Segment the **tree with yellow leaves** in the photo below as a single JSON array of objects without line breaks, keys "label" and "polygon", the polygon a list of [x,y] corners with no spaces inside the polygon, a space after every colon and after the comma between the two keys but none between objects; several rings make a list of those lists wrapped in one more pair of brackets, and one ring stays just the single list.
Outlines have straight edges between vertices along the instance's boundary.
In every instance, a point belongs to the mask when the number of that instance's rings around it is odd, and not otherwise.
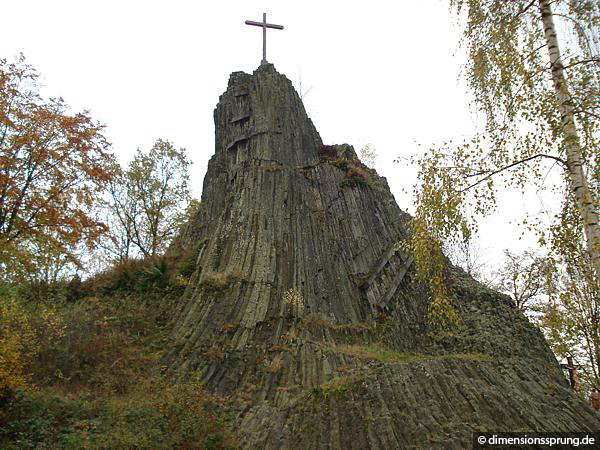
[{"label": "tree with yellow leaves", "polygon": [[[459,146],[449,144],[431,150],[414,161],[419,170],[416,197],[415,229],[411,245],[421,277],[431,280],[434,296],[430,312],[453,324],[459,323],[444,273],[446,261],[441,254],[443,246],[461,241],[468,242],[477,230],[477,220],[495,210],[499,193],[506,186],[522,189],[532,188],[549,191],[563,204],[550,225],[533,216],[527,224],[538,233],[540,243],[547,245],[559,268],[571,262],[572,247],[584,248],[587,278],[597,286],[600,275],[600,225],[598,221],[598,201],[600,186],[599,128],[600,124],[600,61],[597,29],[600,22],[600,9],[596,1],[588,0],[569,1],[564,0],[449,0],[465,24],[463,41],[468,57],[465,73],[473,98],[473,105],[486,119],[485,131]],[[561,34],[557,31],[556,20],[560,22]],[[559,233],[559,229],[568,229],[569,233]],[[550,179],[558,180],[548,187]]]},{"label": "tree with yellow leaves", "polygon": [[108,167],[111,157],[108,144],[102,134],[102,126],[94,122],[87,111],[70,115],[68,107],[61,98],[43,99],[39,94],[38,74],[21,56],[15,63],[0,58],[0,278],[8,278],[18,273],[35,270],[35,253],[47,256],[51,254],[66,255],[76,262],[75,247],[81,243],[92,245],[107,228],[91,215],[90,211],[98,195],[110,178]]}]

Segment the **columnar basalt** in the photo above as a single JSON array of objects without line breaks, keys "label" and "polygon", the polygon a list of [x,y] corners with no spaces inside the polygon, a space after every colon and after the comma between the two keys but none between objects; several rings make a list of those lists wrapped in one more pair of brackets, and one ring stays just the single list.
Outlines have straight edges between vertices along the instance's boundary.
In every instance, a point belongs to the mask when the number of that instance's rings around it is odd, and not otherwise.
[{"label": "columnar basalt", "polygon": [[199,376],[210,391],[230,397],[236,416],[234,425],[243,446],[250,448],[383,448],[430,447],[461,448],[469,444],[473,430],[598,430],[598,415],[571,393],[540,332],[527,322],[506,297],[482,287],[457,269],[451,270],[463,330],[457,335],[435,339],[428,334],[426,315],[429,298],[428,288],[415,280],[412,257],[396,245],[408,238],[409,216],[398,208],[384,178],[360,163],[351,145],[324,146],[290,82],[267,63],[252,74],[233,73],[215,111],[216,147],[205,178],[200,211],[174,243],[172,251],[198,249],[196,264],[183,298],[168,359],[174,377]]}]

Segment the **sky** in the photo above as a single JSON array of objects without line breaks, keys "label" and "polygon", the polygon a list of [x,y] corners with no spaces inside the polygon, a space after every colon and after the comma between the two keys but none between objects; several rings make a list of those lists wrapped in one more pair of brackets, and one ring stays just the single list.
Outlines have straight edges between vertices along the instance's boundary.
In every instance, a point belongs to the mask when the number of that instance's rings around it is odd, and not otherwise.
[{"label": "sky", "polygon": [[[283,25],[285,30],[267,30],[267,59],[303,93],[305,106],[325,144],[350,143],[357,150],[369,142],[379,154],[376,169],[385,176],[400,207],[411,212],[415,170],[402,160],[444,141],[472,136],[479,117],[469,109],[467,88],[460,77],[462,59],[458,44],[460,30],[446,0],[356,2],[352,1],[241,1],[213,2],[205,1],[21,0],[3,2],[0,35],[0,57],[11,59],[21,51],[42,76],[45,96],[61,96],[75,111],[87,109],[95,119],[106,125],[105,134],[122,163],[128,162],[137,148],[147,151],[159,137],[186,149],[193,163],[191,178],[193,196],[199,197],[208,160],[214,152],[213,111],[221,94],[225,91],[230,73],[237,71],[253,72],[262,58],[262,29],[244,24],[245,20],[260,21],[265,11],[268,22]],[[512,247],[517,243],[516,230],[504,222],[518,215],[520,197],[509,199],[514,214],[505,213],[487,220],[480,245],[490,255],[499,255],[503,247]]]}]

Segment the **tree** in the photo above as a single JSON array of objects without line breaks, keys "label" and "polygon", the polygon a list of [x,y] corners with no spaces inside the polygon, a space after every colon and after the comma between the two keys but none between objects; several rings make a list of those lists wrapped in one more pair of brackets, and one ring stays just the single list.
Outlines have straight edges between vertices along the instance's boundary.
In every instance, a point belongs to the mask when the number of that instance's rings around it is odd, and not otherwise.
[{"label": "tree", "polygon": [[359,151],[359,157],[362,162],[370,168],[374,169],[378,156],[377,152],[372,144],[368,143],[362,147]]},{"label": "tree", "polygon": [[[477,219],[494,211],[499,190],[505,185],[523,189],[532,187],[552,193],[556,199],[562,199],[562,211],[554,215],[553,224],[560,222],[562,216],[574,219],[574,232],[569,238],[581,242],[586,250],[596,280],[600,274],[600,230],[598,220],[598,196],[600,184],[600,162],[598,156],[600,85],[598,66],[600,59],[593,51],[594,29],[600,22],[599,9],[593,1],[539,0],[450,0],[451,6],[464,15],[466,26],[463,39],[468,55],[465,73],[473,98],[473,105],[486,119],[485,131],[469,141],[457,146],[449,144],[433,149],[414,161],[419,169],[413,239],[411,245],[421,277],[431,279],[434,298],[430,311],[440,311],[455,318],[446,279],[442,276],[445,260],[440,254],[443,243],[469,241],[477,229]],[[529,217],[523,222],[538,232],[540,242],[549,245],[557,259],[571,243],[560,241],[561,236],[550,232],[552,224],[546,224],[538,217]],[[557,17],[568,31],[567,35],[558,35],[554,22]]]},{"label": "tree", "polygon": [[102,134],[102,126],[94,122],[87,111],[71,115],[68,107],[62,99],[43,100],[38,93],[38,73],[21,57],[12,64],[5,59],[0,59],[0,278],[26,270],[34,270],[34,257],[36,252],[66,256],[76,262],[77,258],[73,250],[82,241],[91,247],[105,230],[105,226],[88,214],[98,195],[110,178],[108,167],[111,157],[108,144]]},{"label": "tree", "polygon": [[520,254],[516,254],[505,248],[504,252],[505,260],[496,273],[497,280],[494,286],[497,289],[507,294],[514,300],[516,308],[524,312],[532,311],[536,312],[540,310],[539,300],[542,295],[547,292],[547,264],[545,259],[530,251],[525,251]]},{"label": "tree", "polygon": [[582,366],[581,380],[585,391],[589,392],[593,389],[600,389],[600,286],[594,272],[590,257],[583,242],[575,237],[579,232],[581,217],[570,209],[571,217],[565,216],[551,228],[552,240],[561,246],[549,262],[555,268],[549,272],[553,275],[552,283],[549,283],[549,298],[540,321],[540,326],[544,330],[553,351],[561,358],[571,357]]},{"label": "tree", "polygon": [[113,168],[115,175],[109,186],[110,197],[107,202],[108,221],[111,229],[109,250],[115,260],[125,261],[139,251],[143,256],[154,256],[164,251],[184,219],[186,212],[185,208],[190,200],[188,185],[188,169],[190,162],[183,148],[177,150],[170,142],[158,139],[147,155],[139,150],[125,171],[116,164]]},{"label": "tree", "polygon": [[476,241],[472,239],[467,242],[462,241],[451,247],[445,247],[443,250],[448,257],[451,263],[462,268],[468,275],[489,288],[493,288],[493,277],[486,256],[486,250],[482,248]]}]

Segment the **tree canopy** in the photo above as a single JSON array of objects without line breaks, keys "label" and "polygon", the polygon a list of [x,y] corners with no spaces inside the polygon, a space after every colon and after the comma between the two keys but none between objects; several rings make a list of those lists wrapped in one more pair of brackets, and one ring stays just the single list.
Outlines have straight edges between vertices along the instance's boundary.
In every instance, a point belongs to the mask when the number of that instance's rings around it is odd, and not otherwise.
[{"label": "tree canopy", "polygon": [[188,168],[190,163],[184,148],[177,149],[169,141],[158,139],[148,153],[144,153],[138,149],[135,156],[125,170],[116,163],[112,170],[115,175],[109,186],[109,197],[106,203],[107,221],[110,225],[110,241],[107,247],[113,260],[122,261],[139,254],[146,256],[154,256],[164,251],[178,230],[185,217],[185,209],[190,201]]},{"label": "tree canopy", "polygon": [[72,114],[62,98],[43,99],[39,93],[38,73],[21,56],[15,63],[0,58],[0,276],[6,276],[10,272],[32,269],[37,255],[61,254],[77,260],[72,249],[82,242],[91,246],[107,228],[89,213],[97,195],[110,179],[109,165],[111,158],[108,144],[102,133],[103,127],[94,121],[87,111]]},{"label": "tree canopy", "polygon": [[470,140],[458,145],[450,144],[434,148],[415,160],[419,170],[416,192],[415,230],[412,245],[420,275],[431,280],[434,293],[431,312],[440,311],[456,325],[457,318],[451,304],[450,288],[443,274],[446,261],[441,255],[443,246],[471,239],[480,218],[495,211],[499,192],[506,186],[550,192],[561,206],[547,223],[533,211],[523,222],[538,233],[540,243],[547,244],[559,264],[565,264],[569,247],[575,246],[585,249],[586,259],[578,259],[579,264],[586,262],[596,284],[600,270],[600,230],[598,222],[598,198],[600,182],[600,164],[598,155],[600,83],[597,28],[600,22],[599,7],[595,1],[503,0],[451,0],[450,4],[465,24],[463,43],[468,57],[464,73],[472,95],[472,107],[485,118],[485,129]]}]

